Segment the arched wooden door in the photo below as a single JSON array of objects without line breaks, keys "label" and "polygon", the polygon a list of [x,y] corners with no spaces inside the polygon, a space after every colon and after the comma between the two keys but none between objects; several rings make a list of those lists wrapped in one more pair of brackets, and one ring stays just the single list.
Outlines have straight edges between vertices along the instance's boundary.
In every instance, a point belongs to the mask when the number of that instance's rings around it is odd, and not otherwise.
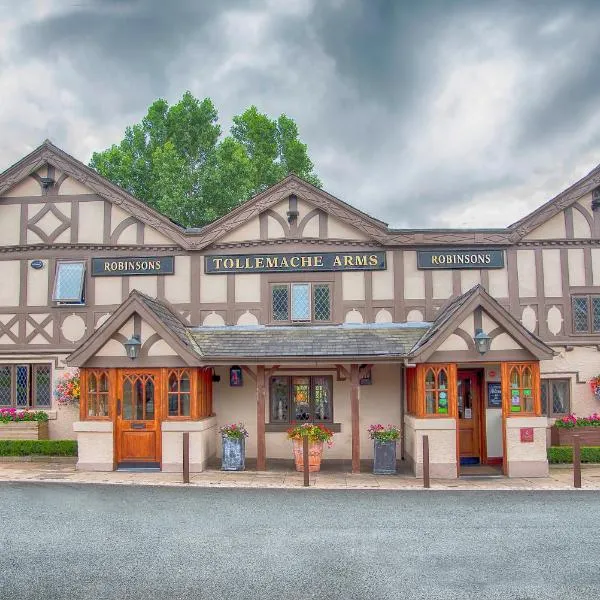
[{"label": "arched wooden door", "polygon": [[115,433],[116,458],[118,466],[159,467],[161,459],[161,439],[160,423],[161,391],[160,370],[137,371],[131,370],[119,370],[118,375]]}]

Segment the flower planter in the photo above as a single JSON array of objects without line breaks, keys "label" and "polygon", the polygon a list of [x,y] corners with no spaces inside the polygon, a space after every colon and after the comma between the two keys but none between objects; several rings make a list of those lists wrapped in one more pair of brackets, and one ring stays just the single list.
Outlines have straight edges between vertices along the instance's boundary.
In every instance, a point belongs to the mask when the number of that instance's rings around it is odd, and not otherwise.
[{"label": "flower planter", "polygon": [[[309,441],[308,448],[308,456],[309,472],[316,472],[320,471],[321,462],[323,450],[323,441]],[[293,439],[293,450],[296,470],[299,471],[304,471],[303,439]]]},{"label": "flower planter", "polygon": [[381,441],[374,439],[374,455],[373,474],[396,474],[396,448],[397,444],[396,440],[386,441]]},{"label": "flower planter", "polygon": [[573,446],[573,435],[579,435],[581,446],[600,446],[600,427],[593,426],[573,427],[568,428],[562,427],[551,427],[551,446]]},{"label": "flower planter", "polygon": [[0,440],[43,440],[49,438],[48,431],[48,425],[47,421],[42,422],[36,421],[19,421],[15,422],[0,423]]},{"label": "flower planter", "polygon": [[243,471],[245,468],[245,438],[233,438],[225,436],[222,436],[222,465],[221,469],[225,471]]}]

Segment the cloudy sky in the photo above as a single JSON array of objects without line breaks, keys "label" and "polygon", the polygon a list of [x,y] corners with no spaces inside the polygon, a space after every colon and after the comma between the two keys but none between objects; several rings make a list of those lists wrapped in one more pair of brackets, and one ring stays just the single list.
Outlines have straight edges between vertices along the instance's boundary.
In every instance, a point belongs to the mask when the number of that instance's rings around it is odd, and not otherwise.
[{"label": "cloudy sky", "polygon": [[394,226],[502,227],[518,219],[590,171],[600,160],[600,2],[596,0],[420,0],[167,0],[0,0],[0,170],[6,168],[47,138],[86,163],[92,153],[120,140],[125,126],[141,120],[149,104],[159,96],[175,103],[188,88],[195,96],[213,98],[225,130],[233,117],[252,104],[273,116],[285,113],[296,120],[326,190]]}]

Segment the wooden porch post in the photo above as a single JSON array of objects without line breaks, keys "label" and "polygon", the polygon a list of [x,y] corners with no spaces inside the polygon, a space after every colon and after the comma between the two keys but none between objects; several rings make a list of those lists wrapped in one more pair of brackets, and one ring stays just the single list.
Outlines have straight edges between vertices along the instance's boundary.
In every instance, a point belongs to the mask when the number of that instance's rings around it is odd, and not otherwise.
[{"label": "wooden porch post", "polygon": [[258,365],[256,378],[257,386],[257,470],[262,471],[266,470],[266,450],[265,427],[265,369],[264,365]]},{"label": "wooden porch post", "polygon": [[352,473],[360,473],[360,450],[359,395],[359,364],[351,364],[351,408],[352,430]]}]

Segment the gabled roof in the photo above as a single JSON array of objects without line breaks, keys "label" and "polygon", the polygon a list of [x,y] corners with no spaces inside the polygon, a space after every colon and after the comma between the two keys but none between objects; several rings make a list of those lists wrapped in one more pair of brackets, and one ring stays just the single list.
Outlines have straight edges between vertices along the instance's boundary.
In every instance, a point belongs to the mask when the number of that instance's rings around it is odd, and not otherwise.
[{"label": "gabled roof", "polygon": [[124,302],[107,320],[100,328],[96,331],[65,360],[69,366],[82,366],[100,350],[105,343],[136,313],[153,328],[178,354],[189,366],[198,365],[200,356],[198,349],[185,324],[167,305],[134,289]]},{"label": "gabled roof", "polygon": [[514,233],[511,238],[514,242],[523,237],[581,198],[600,186],[600,164],[584,177],[528,215],[511,225],[508,229]]},{"label": "gabled roof", "polygon": [[551,359],[554,355],[554,351],[539,338],[529,331],[501,305],[479,284],[465,293],[452,300],[442,311],[428,330],[410,351],[411,358],[424,362],[437,348],[476,308],[480,307],[523,347],[539,360]]},{"label": "gabled roof", "polygon": [[263,326],[243,327],[237,326],[215,327],[201,327],[192,329],[191,334],[206,360],[228,362],[245,360],[254,361],[272,361],[299,360],[317,358],[331,360],[394,360],[405,357],[409,350],[428,329],[428,324],[412,324],[375,324],[297,327],[291,326],[267,327]]},{"label": "gabled roof", "polygon": [[246,201],[226,215],[196,231],[199,238],[195,248],[202,248],[217,242],[220,237],[242,225],[249,220],[287,198],[292,194],[348,224],[380,243],[386,243],[388,235],[388,228],[387,224],[374,218],[298,177],[291,174],[261,193]]},{"label": "gabled roof", "polygon": [[187,242],[184,234],[185,230],[171,221],[166,217],[81,162],[54,145],[49,140],[45,140],[41,145],[19,161],[0,174],[0,196],[21,181],[47,164],[52,166],[88,187],[101,197],[117,205],[142,222],[154,228],[178,244],[185,247]]}]

